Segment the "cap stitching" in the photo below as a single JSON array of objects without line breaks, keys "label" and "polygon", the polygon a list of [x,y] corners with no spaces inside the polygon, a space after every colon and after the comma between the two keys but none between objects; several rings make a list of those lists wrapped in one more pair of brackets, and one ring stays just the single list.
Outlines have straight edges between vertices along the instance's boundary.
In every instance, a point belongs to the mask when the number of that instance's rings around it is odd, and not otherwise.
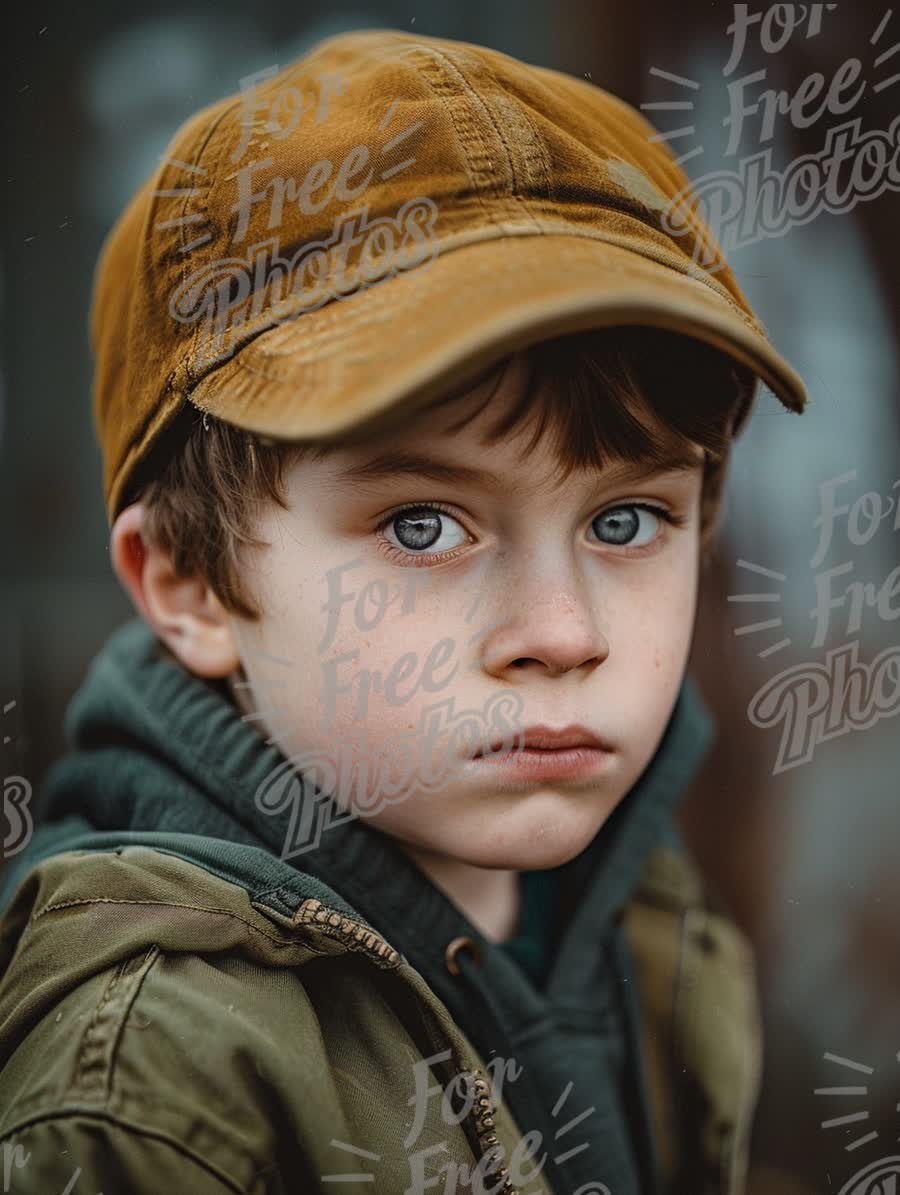
[{"label": "cap stitching", "polygon": [[553,190],[551,178],[551,162],[544,138],[529,117],[524,105],[520,104],[517,98],[512,98],[504,93],[502,97],[493,96],[492,102],[495,110],[499,107],[512,113],[506,118],[512,120],[521,120],[533,135],[528,142],[520,147],[526,162],[526,169],[537,176],[536,187],[540,189],[548,201],[553,200]]},{"label": "cap stitching", "polygon": [[[430,46],[416,44],[410,47],[411,55],[418,58],[421,76],[435,97],[440,102],[452,124],[462,146],[470,183],[480,209],[487,223],[498,228],[496,217],[489,209],[483,189],[485,181],[495,190],[501,181],[494,172],[489,171],[482,163],[490,161],[490,151],[485,143],[472,112],[472,88],[457,66],[445,55]],[[464,121],[455,110],[447,95],[449,79],[440,75],[436,68],[440,62],[454,82],[463,84],[463,97],[467,102]],[[501,142],[506,155],[511,177],[515,177],[506,144]],[[477,154],[481,161],[473,160],[472,152],[477,140]]]},{"label": "cap stitching", "polygon": [[[167,385],[173,384],[178,373],[183,373],[185,382],[189,385],[195,380],[190,362],[195,356],[201,328],[201,321],[196,321],[191,337],[187,354],[183,354],[167,381]],[[226,118],[242,106],[243,98],[237,98],[221,112],[209,129],[200,150],[200,157],[207,150],[215,133],[219,129]],[[222,168],[222,161],[228,145],[224,145],[216,157],[214,165],[210,166],[209,188],[219,181]],[[188,264],[186,254],[182,269],[186,270]],[[181,282],[182,286],[186,281],[186,276],[183,272]],[[181,236],[185,235],[184,229]]]},{"label": "cap stitching", "polygon": [[[513,156],[508,142],[502,129],[498,124],[494,113],[486,100],[471,83],[464,72],[445,51],[434,50],[435,56],[442,58],[448,66],[457,72],[474,106],[478,106],[484,111],[505,151],[511,177],[511,196],[515,201],[517,208],[525,214],[535,225],[540,233],[542,230],[540,224],[524,202]],[[486,63],[481,63],[485,73],[498,88],[502,90],[496,77],[489,69]],[[527,117],[523,115],[525,120],[530,124]]]}]

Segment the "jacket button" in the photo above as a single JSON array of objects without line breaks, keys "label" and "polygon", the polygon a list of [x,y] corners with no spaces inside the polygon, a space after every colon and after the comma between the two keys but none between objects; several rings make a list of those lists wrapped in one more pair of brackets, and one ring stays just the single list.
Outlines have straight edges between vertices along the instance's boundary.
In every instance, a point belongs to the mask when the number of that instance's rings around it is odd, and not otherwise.
[{"label": "jacket button", "polygon": [[445,959],[448,971],[455,976],[459,974],[459,967],[455,957],[458,951],[464,947],[468,948],[476,964],[481,964],[481,951],[477,943],[469,937],[462,936],[454,939],[447,946],[445,952]]}]

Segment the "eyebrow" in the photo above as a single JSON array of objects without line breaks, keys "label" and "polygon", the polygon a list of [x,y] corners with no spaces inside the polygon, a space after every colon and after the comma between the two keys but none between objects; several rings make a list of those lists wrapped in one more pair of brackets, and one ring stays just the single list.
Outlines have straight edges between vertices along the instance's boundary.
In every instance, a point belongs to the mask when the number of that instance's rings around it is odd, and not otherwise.
[{"label": "eyebrow", "polygon": [[[379,454],[363,462],[339,469],[336,480],[352,488],[361,488],[370,483],[405,477],[430,480],[440,483],[453,483],[495,492],[504,488],[503,480],[492,471],[441,459],[433,455],[393,449]],[[702,466],[704,460],[684,451],[670,450],[663,461],[619,462],[608,470],[605,479],[612,483],[623,481],[639,481],[671,472],[689,473]]]}]

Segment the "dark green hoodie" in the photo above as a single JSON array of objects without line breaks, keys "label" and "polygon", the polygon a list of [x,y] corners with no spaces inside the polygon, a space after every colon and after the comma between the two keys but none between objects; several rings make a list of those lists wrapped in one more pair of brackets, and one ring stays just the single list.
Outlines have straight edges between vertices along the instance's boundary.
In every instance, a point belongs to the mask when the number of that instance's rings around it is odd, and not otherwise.
[{"label": "dark green hoodie", "polygon": [[[686,677],[659,748],[647,769],[585,850],[568,864],[544,873],[522,873],[523,906],[517,937],[500,945],[488,941],[392,841],[357,818],[329,827],[313,848],[283,860],[292,810],[261,812],[254,796],[285,760],[237,711],[221,685],[189,675],[138,618],[115,632],[96,659],[67,712],[66,730],[72,749],[50,770],[38,807],[40,823],[29,847],[13,860],[0,896],[6,908],[17,885],[37,862],[64,851],[106,850],[143,844],[174,854],[255,894],[300,890],[370,926],[417,970],[483,1059],[513,1059],[520,1070],[503,1094],[521,1131],[539,1130],[544,1143],[557,1142],[544,1163],[544,1180],[559,1195],[609,1193],[625,1195],[662,1191],[641,1027],[637,973],[622,922],[648,856],[661,848],[682,853],[672,813],[706,753],[713,725],[690,678]],[[447,946],[460,937],[471,943],[455,955],[456,969],[447,965]],[[15,982],[15,962],[2,982]]]}]

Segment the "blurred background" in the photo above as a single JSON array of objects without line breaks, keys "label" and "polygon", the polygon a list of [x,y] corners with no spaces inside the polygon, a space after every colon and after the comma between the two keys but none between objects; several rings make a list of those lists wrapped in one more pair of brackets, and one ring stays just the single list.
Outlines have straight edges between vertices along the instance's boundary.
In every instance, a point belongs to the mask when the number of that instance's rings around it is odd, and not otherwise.
[{"label": "blurred background", "polygon": [[[881,692],[899,694],[900,586],[900,537],[893,514],[900,490],[900,411],[897,348],[900,325],[900,246],[897,193],[885,184],[858,201],[735,248],[729,259],[776,345],[807,380],[812,406],[798,420],[764,390],[751,423],[735,446],[719,547],[704,582],[691,667],[718,724],[718,741],[681,812],[684,832],[722,898],[756,945],[766,1034],[764,1085],[753,1136],[750,1190],[768,1195],[837,1191],[875,1159],[900,1154],[900,721],[900,701],[785,762],[781,755],[785,722],[767,725],[755,710],[762,687],[782,683],[782,707],[802,699],[804,671],[825,673],[830,653],[856,645],[860,667],[883,657]],[[474,41],[586,78],[644,108],[696,182],[766,151],[779,171],[823,150],[829,131],[857,118],[862,131],[889,131],[900,110],[900,14],[875,3],[754,6],[739,63],[731,24],[746,5],[630,0],[371,0],[299,4],[275,0],[121,4],[97,0],[90,6],[14,5],[5,56],[6,216],[2,227],[0,425],[4,586],[0,702],[4,777],[21,776],[38,792],[47,765],[63,750],[62,714],[95,651],[132,610],[110,569],[99,460],[91,423],[87,316],[93,267],[103,237],[134,189],[154,167],[175,127],[200,106],[238,90],[241,76],[296,56],[322,37],[348,28],[383,26]],[[828,85],[853,57],[859,60],[852,108],[818,111]],[[748,109],[767,90],[821,97],[802,108],[783,103],[733,119],[732,108]],[[820,548],[823,503],[830,493],[836,510],[830,542]],[[853,585],[870,595],[854,621],[849,596]],[[855,1087],[856,1094],[816,1094],[834,1086]]]}]

